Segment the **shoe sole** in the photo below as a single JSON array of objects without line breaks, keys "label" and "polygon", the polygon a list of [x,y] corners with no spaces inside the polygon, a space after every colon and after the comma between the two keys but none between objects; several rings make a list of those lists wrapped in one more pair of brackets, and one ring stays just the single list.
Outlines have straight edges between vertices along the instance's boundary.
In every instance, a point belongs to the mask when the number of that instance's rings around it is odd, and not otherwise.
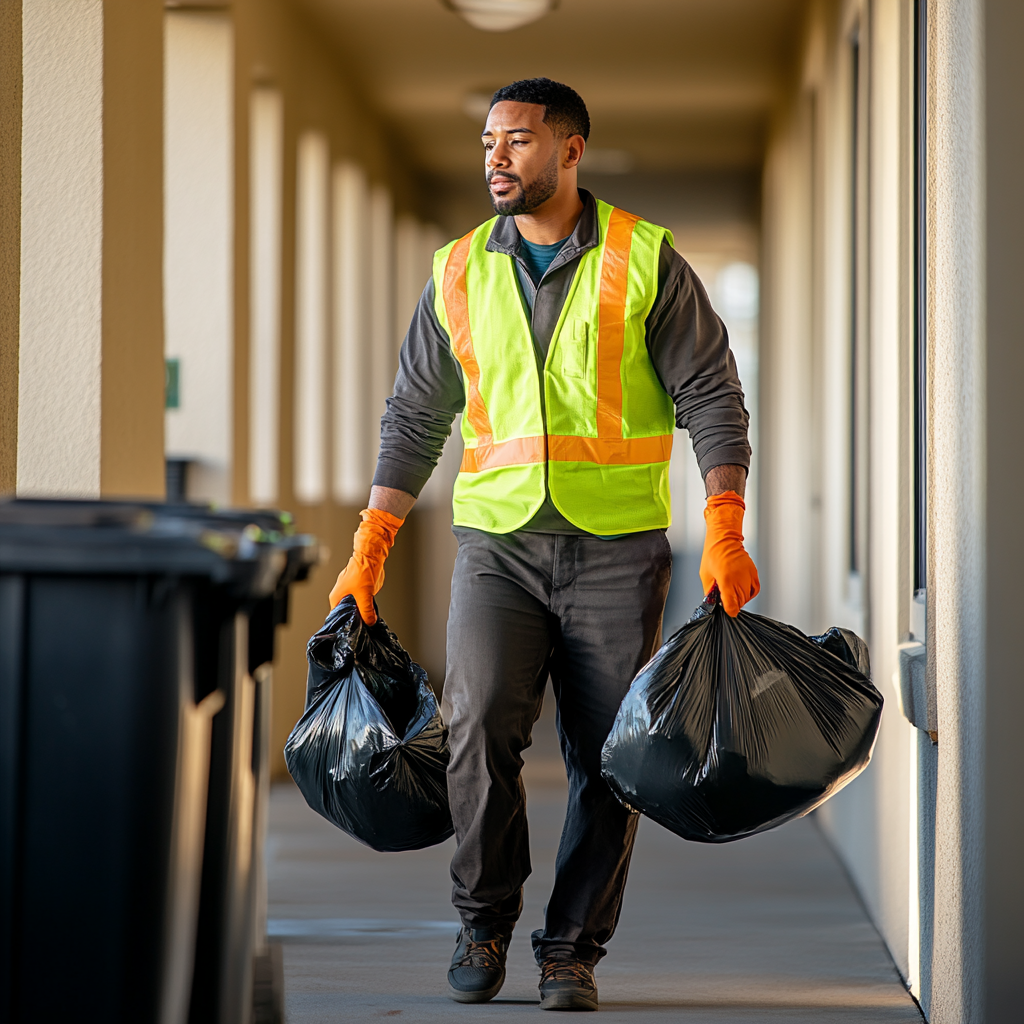
[{"label": "shoe sole", "polygon": [[449,995],[455,1002],[470,1004],[487,1002],[495,997],[501,989],[505,980],[505,972],[502,972],[500,980],[489,989],[478,991],[464,991],[457,989],[449,983]]},{"label": "shoe sole", "polygon": [[599,1007],[597,996],[590,998],[578,992],[558,992],[541,996],[540,1006],[542,1010],[567,1011],[597,1011]]}]

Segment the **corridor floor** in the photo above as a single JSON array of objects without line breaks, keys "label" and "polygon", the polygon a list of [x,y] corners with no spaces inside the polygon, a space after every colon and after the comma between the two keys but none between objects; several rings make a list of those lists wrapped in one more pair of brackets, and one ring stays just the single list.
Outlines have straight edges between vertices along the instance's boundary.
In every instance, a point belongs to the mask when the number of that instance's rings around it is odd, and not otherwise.
[{"label": "corridor floor", "polygon": [[[645,818],[640,825],[620,926],[597,973],[603,1019],[641,1024],[645,1021],[720,1024],[815,1021],[819,1024],[908,1024],[922,1019],[836,860],[812,820],[806,818],[762,836],[719,847],[686,843]],[[540,925],[565,805],[565,777],[555,748],[553,719],[547,713],[538,724],[535,745],[525,754],[534,872],[526,887],[524,912],[510,949],[508,977],[499,998],[483,1006],[462,1006],[447,999],[445,975],[457,930],[446,869],[453,843],[414,853],[381,855],[362,847],[308,809],[291,783],[273,789],[268,857],[270,934],[284,944],[287,1024],[321,1024],[394,1018],[410,1022],[537,1021],[537,976],[528,934]]]}]

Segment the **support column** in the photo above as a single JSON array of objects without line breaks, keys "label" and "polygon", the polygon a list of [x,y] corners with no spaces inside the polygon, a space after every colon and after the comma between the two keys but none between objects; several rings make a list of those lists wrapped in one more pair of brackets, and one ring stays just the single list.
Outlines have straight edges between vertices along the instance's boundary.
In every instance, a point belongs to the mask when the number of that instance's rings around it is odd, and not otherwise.
[{"label": "support column", "polygon": [[18,399],[17,493],[26,496],[163,496],[162,135],[162,3],[158,0],[24,0],[22,7],[22,78],[20,308]]},{"label": "support column", "polygon": [[0,495],[14,492],[16,481],[17,445],[19,300],[20,278],[21,130],[21,5],[17,3],[0,3]]},{"label": "support column", "polygon": [[984,1020],[983,974],[984,956],[983,809],[984,805],[985,605],[989,594],[985,577],[985,456],[984,193],[983,0],[931,1],[929,8],[929,352],[929,519],[928,638],[930,667],[935,673],[938,717],[938,754],[934,934],[930,1024],[981,1024]]}]

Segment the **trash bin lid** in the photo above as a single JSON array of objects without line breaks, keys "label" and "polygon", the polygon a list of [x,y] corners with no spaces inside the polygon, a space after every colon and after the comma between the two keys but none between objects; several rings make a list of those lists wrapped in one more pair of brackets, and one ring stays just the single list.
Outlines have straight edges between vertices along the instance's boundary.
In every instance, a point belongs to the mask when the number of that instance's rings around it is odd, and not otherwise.
[{"label": "trash bin lid", "polygon": [[280,586],[303,578],[318,558],[318,542],[309,535],[296,534],[286,514],[261,511],[221,510],[206,506],[96,500],[12,499],[0,502],[0,573],[163,575],[204,577],[242,597],[262,597],[274,592]]},{"label": "trash bin lid", "polygon": [[278,585],[283,586],[306,579],[313,566],[326,559],[328,552],[312,535],[297,533],[290,513],[280,510],[223,508],[189,502],[171,505],[155,504],[146,507],[165,513],[173,509],[173,514],[209,522],[216,528],[226,523],[243,528],[249,537],[263,543],[271,543],[287,552],[288,561]]}]

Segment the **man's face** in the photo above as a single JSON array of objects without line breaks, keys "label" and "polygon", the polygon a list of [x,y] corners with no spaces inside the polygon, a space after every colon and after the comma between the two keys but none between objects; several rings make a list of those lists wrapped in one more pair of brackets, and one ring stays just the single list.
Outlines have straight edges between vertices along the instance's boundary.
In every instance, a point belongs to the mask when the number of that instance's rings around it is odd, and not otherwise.
[{"label": "man's face", "polygon": [[491,108],[481,137],[485,151],[486,179],[493,207],[498,214],[509,216],[530,213],[553,196],[558,188],[562,143],[543,120],[546,109],[543,105],[502,100]]}]

